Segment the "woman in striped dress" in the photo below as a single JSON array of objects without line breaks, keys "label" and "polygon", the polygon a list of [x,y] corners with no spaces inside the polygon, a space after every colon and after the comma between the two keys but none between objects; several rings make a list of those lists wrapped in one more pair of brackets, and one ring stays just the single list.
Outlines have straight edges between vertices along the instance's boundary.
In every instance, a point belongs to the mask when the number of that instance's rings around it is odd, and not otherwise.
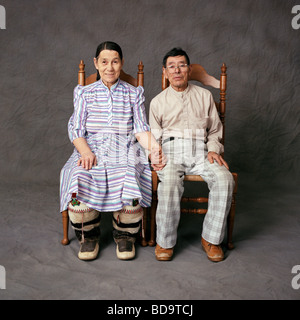
[{"label": "woman in striped dress", "polygon": [[114,42],[104,42],[98,46],[94,60],[95,67],[98,71],[98,81],[90,85],[84,86],[78,85],[74,90],[74,111],[68,123],[69,138],[75,147],[73,153],[61,171],[60,180],[60,211],[68,210],[72,226],[81,244],[78,257],[83,260],[91,260],[96,258],[99,250],[100,224],[100,212],[113,212],[113,234],[117,247],[117,257],[124,260],[131,259],[135,256],[134,242],[140,228],[143,212],[142,207],[147,207],[151,205],[151,172],[144,149],[148,150],[151,154],[152,166],[159,171],[164,165],[159,163],[165,162],[160,146],[152,135],[145,115],[143,87],[136,88],[118,78],[124,62],[121,48]]}]

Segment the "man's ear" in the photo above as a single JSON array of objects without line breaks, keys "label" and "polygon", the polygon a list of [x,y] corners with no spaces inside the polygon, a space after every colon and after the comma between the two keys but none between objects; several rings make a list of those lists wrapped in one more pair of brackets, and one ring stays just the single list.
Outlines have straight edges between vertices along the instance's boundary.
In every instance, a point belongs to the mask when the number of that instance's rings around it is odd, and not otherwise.
[{"label": "man's ear", "polygon": [[166,68],[162,67],[162,71],[165,78],[169,80],[168,77],[167,73]]},{"label": "man's ear", "polygon": [[191,65],[187,66],[189,67],[188,74],[188,78],[190,79],[192,71],[192,69]]}]

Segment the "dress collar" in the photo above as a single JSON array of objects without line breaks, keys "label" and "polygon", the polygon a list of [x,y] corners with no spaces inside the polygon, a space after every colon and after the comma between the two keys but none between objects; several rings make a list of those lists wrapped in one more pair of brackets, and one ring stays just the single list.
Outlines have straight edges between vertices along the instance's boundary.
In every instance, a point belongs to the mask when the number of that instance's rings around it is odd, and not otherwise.
[{"label": "dress collar", "polygon": [[114,92],[118,86],[120,82],[120,78],[119,77],[115,84],[112,85],[110,89],[104,84],[101,78],[100,78],[99,82],[101,85],[102,86],[107,90],[112,91],[110,92]]}]

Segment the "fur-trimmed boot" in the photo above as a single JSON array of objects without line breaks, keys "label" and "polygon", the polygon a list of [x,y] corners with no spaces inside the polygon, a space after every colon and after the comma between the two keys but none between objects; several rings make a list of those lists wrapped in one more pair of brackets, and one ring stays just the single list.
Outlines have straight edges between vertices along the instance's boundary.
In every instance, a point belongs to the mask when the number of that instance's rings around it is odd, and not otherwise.
[{"label": "fur-trimmed boot", "polygon": [[72,227],[74,229],[76,236],[80,243],[80,249],[78,254],[78,258],[82,260],[92,260],[96,258],[98,254],[99,250],[100,230],[100,224],[101,216],[99,212],[86,206],[85,204],[81,203],[73,196],[72,200],[69,204],[68,211]]},{"label": "fur-trimmed boot", "polygon": [[115,241],[117,245],[116,252],[118,258],[122,260],[129,260],[135,258],[135,244],[136,238],[139,233],[143,216],[143,208],[138,204],[135,206],[124,206],[122,210],[113,213],[113,236]]}]

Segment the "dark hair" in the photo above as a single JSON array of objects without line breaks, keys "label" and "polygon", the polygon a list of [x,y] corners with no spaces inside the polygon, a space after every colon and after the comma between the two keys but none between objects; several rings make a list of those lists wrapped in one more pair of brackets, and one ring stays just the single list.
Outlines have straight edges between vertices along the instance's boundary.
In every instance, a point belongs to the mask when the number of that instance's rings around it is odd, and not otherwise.
[{"label": "dark hair", "polygon": [[188,65],[190,65],[190,60],[186,52],[179,47],[175,48],[174,48],[171,50],[164,56],[163,60],[163,64],[164,68],[166,68],[166,64],[167,60],[169,57],[184,56],[186,59]]},{"label": "dark hair", "polygon": [[[106,42],[103,42],[99,45],[98,46],[96,50],[95,58],[98,59],[99,55],[100,55],[101,51],[106,50],[110,50],[117,51],[121,60],[123,59],[123,55],[121,47],[116,43],[114,42],[108,41],[104,41]],[[99,72],[97,69],[97,80],[101,79],[100,78]]]}]

